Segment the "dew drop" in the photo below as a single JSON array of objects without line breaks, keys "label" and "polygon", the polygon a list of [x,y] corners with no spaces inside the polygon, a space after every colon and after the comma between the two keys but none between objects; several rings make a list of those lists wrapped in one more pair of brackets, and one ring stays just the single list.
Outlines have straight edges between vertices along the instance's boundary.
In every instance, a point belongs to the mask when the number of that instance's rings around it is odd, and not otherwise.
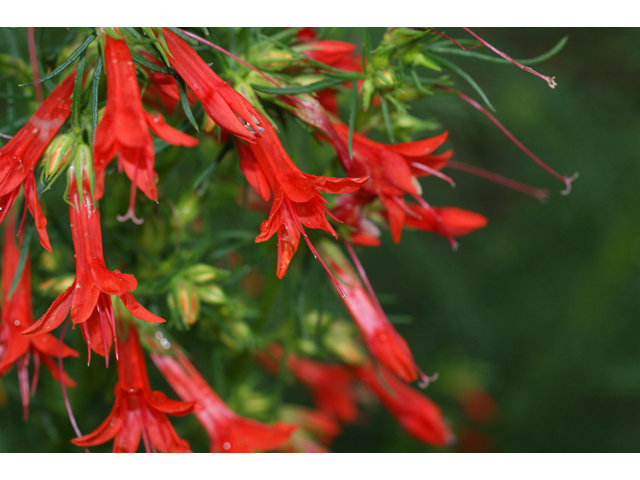
[{"label": "dew drop", "polygon": [[21,320],[15,320],[14,323],[15,326],[19,326],[21,322],[19,321]]},{"label": "dew drop", "polygon": [[224,450],[229,450],[231,448],[231,444],[228,442],[224,442],[223,447]]}]

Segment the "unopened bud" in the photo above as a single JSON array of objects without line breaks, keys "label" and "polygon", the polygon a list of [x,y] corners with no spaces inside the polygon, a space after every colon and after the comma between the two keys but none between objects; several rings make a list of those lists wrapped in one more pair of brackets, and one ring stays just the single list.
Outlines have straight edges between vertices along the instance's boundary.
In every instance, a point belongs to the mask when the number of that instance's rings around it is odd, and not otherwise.
[{"label": "unopened bud", "polygon": [[218,286],[213,284],[209,284],[198,288],[198,293],[201,300],[206,303],[213,304],[224,304],[227,300],[226,296],[223,290]]},{"label": "unopened bud", "polygon": [[199,263],[190,267],[182,274],[191,281],[198,284],[202,284],[210,282],[214,280],[219,280],[228,276],[229,272],[225,270],[219,269],[206,264]]},{"label": "unopened bud", "polygon": [[173,290],[168,296],[168,304],[175,315],[180,317],[187,326],[193,325],[197,320],[199,316],[200,306],[200,301],[198,297],[198,293],[196,288],[192,283],[180,281],[175,286]]},{"label": "unopened bud", "polygon": [[45,165],[44,171],[47,178],[53,176],[64,167],[65,167],[75,148],[76,144],[76,139],[74,135],[62,134],[53,139],[49,145],[43,157],[43,161]]},{"label": "unopened bud", "polygon": [[371,103],[372,98],[375,92],[375,87],[373,83],[372,79],[368,78],[363,83],[362,89],[363,99],[363,110],[367,110]]}]

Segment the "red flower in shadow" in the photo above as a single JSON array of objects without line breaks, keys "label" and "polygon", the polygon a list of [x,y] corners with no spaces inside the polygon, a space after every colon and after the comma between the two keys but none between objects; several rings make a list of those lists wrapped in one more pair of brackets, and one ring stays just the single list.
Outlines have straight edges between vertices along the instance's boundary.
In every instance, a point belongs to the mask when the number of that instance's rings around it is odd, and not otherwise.
[{"label": "red flower in shadow", "polygon": [[[15,218],[13,214],[5,226],[4,240],[2,256],[2,308],[0,316],[0,377],[4,376],[16,363],[25,420],[27,418],[30,394],[29,389],[29,378],[27,368],[32,354],[35,366],[31,395],[35,393],[38,379],[40,360],[44,363],[56,379],[60,380],[60,370],[50,357],[78,357],[78,352],[62,344],[53,335],[47,334],[30,337],[25,337],[20,335],[24,330],[33,324],[33,317],[31,299],[30,262],[28,258],[13,294],[9,297],[10,289],[17,269],[20,252],[15,242]],[[74,387],[76,383],[63,372],[65,385]]]},{"label": "red flower in shadow", "polygon": [[173,355],[166,355],[155,353],[151,354],[152,359],[167,381],[183,400],[195,403],[194,414],[206,430],[210,440],[210,452],[215,453],[223,452],[236,453],[245,453],[255,451],[266,451],[275,449],[287,441],[296,427],[289,424],[278,422],[272,425],[267,425],[252,419],[238,416],[227,406],[213,390],[195,368],[177,348],[173,347]]}]

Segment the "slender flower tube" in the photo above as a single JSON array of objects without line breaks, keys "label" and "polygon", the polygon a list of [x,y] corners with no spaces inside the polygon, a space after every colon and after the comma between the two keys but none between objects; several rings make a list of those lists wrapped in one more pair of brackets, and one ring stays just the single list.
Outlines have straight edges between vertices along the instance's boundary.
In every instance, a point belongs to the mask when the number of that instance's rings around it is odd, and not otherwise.
[{"label": "slender flower tube", "polygon": [[[132,275],[124,274],[117,270],[111,271],[107,269],[104,262],[99,212],[92,201],[89,177],[85,169],[90,162],[90,156],[87,151],[82,174],[82,195],[79,195],[77,182],[72,177],[69,189],[71,227],[76,259],[76,276],[72,285],[58,297],[44,315],[32,326],[24,331],[23,334],[36,335],[51,331],[63,322],[70,310],[73,325],[79,325],[88,346],[88,356],[90,361],[91,350],[104,356],[107,367],[110,347],[116,340],[116,357],[118,353],[113,310],[110,295],[118,295],[128,310],[136,317],[147,322],[160,323],[165,321],[140,305],[130,292],[137,287],[137,281]],[[74,172],[73,165],[69,171]]]},{"label": "slender flower tube", "polygon": [[408,205],[409,209],[414,213],[405,217],[405,222],[407,226],[418,229],[427,231],[431,231],[445,236],[450,235],[454,237],[463,236],[473,232],[477,229],[482,228],[487,225],[487,218],[474,212],[453,207],[446,207],[442,208],[434,207],[432,209],[440,220],[438,221],[423,207],[419,205]]},{"label": "slender flower tube", "polygon": [[168,54],[172,65],[203,105],[208,116],[220,127],[246,142],[252,143],[256,141],[256,137],[262,130],[256,118],[256,111],[246,99],[227,84],[206,64],[189,44],[168,29],[162,28],[163,33],[168,49]]},{"label": "slender flower tube", "polygon": [[181,416],[191,413],[194,408],[193,402],[185,402],[168,399],[162,392],[151,390],[142,349],[133,322],[129,322],[128,335],[122,346],[122,357],[118,364],[118,382],[115,388],[115,403],[108,418],[92,432],[70,441],[77,446],[86,447],[102,444],[115,437],[113,447],[113,453],[133,453],[137,451],[141,437],[147,452],[158,451],[165,453],[178,452],[190,452],[188,442],[178,436],[165,414]]},{"label": "slender flower tube", "polygon": [[354,371],[364,384],[374,393],[389,412],[393,415],[404,430],[417,439],[434,446],[446,446],[452,442],[453,436],[443,418],[440,408],[432,401],[409,386],[400,381],[392,374],[382,367],[376,370],[369,364],[365,367],[353,367]]},{"label": "slender flower tube", "polygon": [[119,170],[123,169],[132,182],[129,210],[120,220],[132,219],[135,223],[142,223],[134,214],[136,188],[140,189],[149,198],[157,201],[156,174],[154,170],[155,153],[149,128],[159,137],[168,143],[192,148],[198,144],[198,140],[167,125],[161,115],[145,112],[143,108],[134,64],[128,47],[125,40],[117,40],[105,34],[104,48],[105,70],[107,78],[107,101],[103,117],[96,130],[94,150],[96,181],[96,199],[103,197],[105,168],[117,153]]},{"label": "slender flower tube", "polygon": [[264,130],[259,141],[253,144],[247,144],[237,141],[240,158],[240,167],[248,182],[265,201],[269,200],[273,191],[274,198],[269,218],[261,224],[261,234],[256,238],[256,242],[265,241],[278,232],[278,258],[277,277],[282,278],[285,274],[288,266],[298,246],[301,233],[313,251],[315,251],[304,232],[304,227],[322,229],[336,237],[336,233],[324,216],[326,212],[325,201],[319,191],[330,193],[348,193],[356,191],[368,178],[337,178],[309,175],[302,173],[291,160],[281,144],[273,127],[256,112],[257,117]]},{"label": "slender flower tube", "polygon": [[324,241],[320,248],[334,274],[346,292],[346,296],[341,295],[341,299],[360,331],[367,347],[372,356],[396,375],[407,382],[412,382],[420,378],[423,383],[428,383],[429,379],[416,365],[412,354],[406,342],[389,321],[377,301],[363,285],[353,268],[337,247]]},{"label": "slender flower tube", "polygon": [[47,221],[41,210],[37,194],[34,174],[34,170],[38,161],[70,113],[71,100],[76,74],[74,70],[53,91],[40,106],[25,125],[0,151],[0,223],[3,221],[18,195],[20,185],[23,185],[27,206],[34,218],[41,245],[47,250],[51,251],[46,226]]},{"label": "slender flower tube", "polygon": [[194,413],[209,435],[211,453],[227,452],[232,453],[247,453],[253,451],[266,451],[275,449],[287,441],[296,428],[294,425],[278,422],[272,425],[267,425],[252,419],[238,416],[221,400],[195,368],[187,359],[181,351],[174,347],[173,355],[151,353],[152,359],[167,381],[181,398],[186,401],[195,403]]},{"label": "slender flower tube", "polygon": [[[56,379],[60,380],[59,369],[50,357],[78,357],[78,352],[60,343],[53,335],[47,334],[30,337],[21,336],[20,333],[33,324],[33,315],[31,301],[30,262],[28,258],[13,294],[9,296],[10,289],[17,269],[20,252],[15,242],[15,216],[11,215],[5,226],[4,240],[2,255],[2,308],[0,316],[0,378],[4,375],[16,364],[18,371],[18,376],[25,420],[27,419],[30,396],[28,366],[32,354],[35,366],[31,395],[35,393],[38,379],[40,360],[44,363]],[[67,386],[76,386],[75,382],[63,372],[64,382]]]},{"label": "slender flower tube", "polygon": [[[370,140],[357,132],[353,132],[352,146],[353,152],[353,164],[344,167],[351,178],[366,175],[370,178],[358,193],[361,197],[357,203],[364,204],[373,201],[376,197],[380,199],[385,208],[393,240],[396,244],[400,241],[406,214],[414,215],[403,199],[405,194],[413,196],[424,208],[426,214],[430,216],[437,222],[442,223],[438,215],[421,199],[422,189],[416,177],[435,175],[450,182],[449,178],[438,172],[445,166],[452,154],[451,150],[438,155],[432,153],[447,140],[447,132],[437,136],[417,141],[392,145],[386,145]],[[347,126],[341,123],[333,123],[334,128],[345,143],[348,138],[349,130]],[[442,225],[442,230],[453,244],[452,237]]]}]

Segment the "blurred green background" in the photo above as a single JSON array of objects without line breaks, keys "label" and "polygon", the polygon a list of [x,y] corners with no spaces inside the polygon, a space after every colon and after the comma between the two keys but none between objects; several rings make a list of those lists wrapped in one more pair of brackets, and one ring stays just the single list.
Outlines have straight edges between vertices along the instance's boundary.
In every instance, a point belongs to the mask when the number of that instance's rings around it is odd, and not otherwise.
[{"label": "blurred green background", "polygon": [[[539,56],[568,34],[568,44],[555,57],[534,67],[543,74],[556,77],[558,86],[552,91],[544,81],[511,65],[497,65],[460,57],[449,57],[477,81],[497,109],[496,117],[527,147],[562,175],[581,174],[569,196],[558,195],[564,185],[539,168],[482,114],[457,97],[428,98],[413,104],[413,116],[437,119],[450,134],[448,145],[454,149],[454,160],[476,165],[531,185],[551,189],[552,195],[545,203],[457,170],[445,170],[457,183],[456,189],[433,177],[423,181],[424,197],[433,206],[451,205],[476,211],[490,219],[487,227],[460,239],[460,249],[453,254],[445,238],[426,233],[405,231],[400,245],[394,245],[385,231],[381,248],[357,250],[388,315],[408,342],[420,367],[428,374],[437,371],[441,377],[424,392],[441,406],[459,440],[449,451],[549,452],[636,451],[640,448],[640,269],[640,161],[640,58],[634,49],[640,38],[639,29],[476,29],[488,42],[517,59]],[[59,385],[42,378],[28,424],[22,423],[19,404],[0,401],[0,451],[71,451],[67,441],[73,434],[59,397]],[[333,452],[403,451],[418,452],[435,450],[411,439],[382,407],[369,405],[360,421],[336,439]],[[84,425],[98,425],[110,410],[115,371],[105,372],[97,358],[88,372],[80,362],[69,368],[73,378],[93,382],[95,394],[89,399],[75,399]],[[360,43],[361,31],[337,29],[327,36]],[[185,419],[171,419],[181,433],[189,435],[200,428]],[[15,368],[2,382],[13,401],[17,392]],[[470,38],[462,29],[436,28],[456,38]],[[459,78],[456,87],[478,101],[478,95]],[[206,449],[205,438],[189,439],[194,449]],[[273,273],[273,262],[264,271]]]},{"label": "blurred green background", "polygon": [[[385,305],[387,312],[412,316],[412,324],[398,326],[425,371],[440,371],[440,378],[426,392],[438,401],[470,444],[465,447],[510,452],[638,451],[640,444],[640,193],[637,182],[640,177],[640,57],[632,50],[640,39],[639,29],[476,29],[488,42],[515,58],[532,58],[547,50],[567,34],[567,46],[555,57],[533,68],[556,79],[559,85],[552,91],[544,81],[517,68],[455,57],[456,63],[473,76],[497,109],[496,117],[529,149],[563,175],[580,174],[569,196],[558,195],[563,185],[536,166],[477,110],[456,97],[427,100],[411,113],[436,117],[450,133],[449,142],[455,152],[453,159],[483,167],[531,185],[550,188],[553,195],[544,203],[460,172],[448,169],[458,186],[454,189],[434,179],[423,182],[424,196],[432,205],[454,205],[480,212],[489,218],[488,227],[460,239],[460,250],[453,254],[445,240],[425,233],[405,233],[399,246],[386,241],[380,249],[363,251],[361,256],[376,291],[393,296],[396,302]],[[460,414],[457,399],[451,397],[451,390],[481,387],[492,395],[498,407],[493,418],[481,423]],[[344,450],[356,444],[364,450],[421,450],[397,433],[381,438],[349,432],[337,441]],[[442,28],[450,37],[468,38],[463,30]],[[470,88],[459,81],[458,88],[479,101]],[[394,420],[382,416],[380,421],[389,424]]]}]

